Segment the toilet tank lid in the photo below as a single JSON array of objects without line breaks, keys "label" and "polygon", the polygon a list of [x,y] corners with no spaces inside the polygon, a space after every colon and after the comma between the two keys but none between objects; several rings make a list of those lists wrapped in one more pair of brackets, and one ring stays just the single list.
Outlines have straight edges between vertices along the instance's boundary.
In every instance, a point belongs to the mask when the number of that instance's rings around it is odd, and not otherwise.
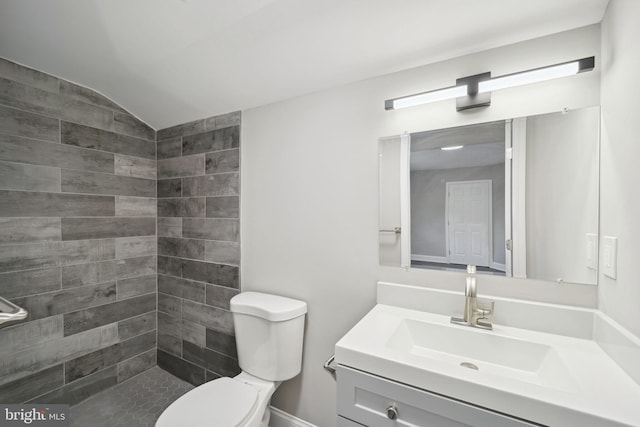
[{"label": "toilet tank lid", "polygon": [[287,320],[304,315],[307,311],[307,305],[305,302],[286,297],[256,292],[243,292],[233,297],[230,301],[230,308],[232,312],[256,316],[274,322]]}]

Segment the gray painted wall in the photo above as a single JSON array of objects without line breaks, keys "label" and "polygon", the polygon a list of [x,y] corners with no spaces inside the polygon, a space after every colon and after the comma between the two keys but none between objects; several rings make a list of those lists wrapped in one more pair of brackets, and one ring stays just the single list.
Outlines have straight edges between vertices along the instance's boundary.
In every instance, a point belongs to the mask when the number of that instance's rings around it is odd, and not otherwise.
[{"label": "gray painted wall", "polygon": [[0,59],[0,295],[30,310],[28,321],[0,329],[0,403],[39,402],[73,404],[147,369],[156,364],[156,155],[155,132],[114,103],[93,91],[43,73]]},{"label": "gray painted wall", "polygon": [[446,216],[445,212],[446,198],[446,182],[488,179],[492,180],[493,245],[493,262],[505,264],[505,252],[504,248],[505,232],[505,164],[500,164],[480,167],[416,171],[412,171],[410,175],[411,207],[411,255],[416,255],[446,257]]},{"label": "gray painted wall", "polygon": [[239,173],[240,169],[239,148],[241,115],[237,112],[187,123],[158,131],[158,366],[196,385],[221,376],[233,376],[239,373],[232,318],[229,309],[229,300],[239,292],[240,245],[239,240]]}]

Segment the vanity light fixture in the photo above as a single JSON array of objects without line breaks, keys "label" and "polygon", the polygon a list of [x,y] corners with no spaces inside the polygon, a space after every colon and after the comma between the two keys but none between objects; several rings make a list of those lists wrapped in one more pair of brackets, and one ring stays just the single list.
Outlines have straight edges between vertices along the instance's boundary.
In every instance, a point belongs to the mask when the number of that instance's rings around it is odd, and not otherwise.
[{"label": "vanity light fixture", "polygon": [[456,145],[458,146],[451,146],[441,147],[440,149],[444,151],[448,151],[461,149],[465,146],[461,145]]},{"label": "vanity light fixture", "polygon": [[392,99],[385,100],[385,110],[390,110],[408,107],[455,98],[457,111],[485,106],[489,106],[491,102],[490,96],[492,91],[564,77],[593,70],[595,65],[595,56],[584,58],[567,62],[491,78],[490,72],[475,75],[457,79],[455,86],[420,93]]}]

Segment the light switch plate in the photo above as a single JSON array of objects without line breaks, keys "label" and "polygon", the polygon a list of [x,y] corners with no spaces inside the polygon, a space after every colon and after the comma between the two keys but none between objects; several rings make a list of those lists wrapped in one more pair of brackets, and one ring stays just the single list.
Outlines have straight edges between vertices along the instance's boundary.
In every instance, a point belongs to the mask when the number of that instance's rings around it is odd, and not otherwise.
[{"label": "light switch plate", "polygon": [[604,275],[613,279],[617,278],[617,237],[603,236],[602,259],[602,266]]}]

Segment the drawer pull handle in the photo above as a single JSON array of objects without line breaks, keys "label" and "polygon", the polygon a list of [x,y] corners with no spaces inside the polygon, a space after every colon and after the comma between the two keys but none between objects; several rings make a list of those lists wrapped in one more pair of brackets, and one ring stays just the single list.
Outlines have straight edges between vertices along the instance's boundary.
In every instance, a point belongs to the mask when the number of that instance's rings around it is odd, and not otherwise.
[{"label": "drawer pull handle", "polygon": [[391,420],[395,420],[397,419],[399,415],[397,407],[396,408],[395,404],[390,406],[386,408],[387,417]]}]

